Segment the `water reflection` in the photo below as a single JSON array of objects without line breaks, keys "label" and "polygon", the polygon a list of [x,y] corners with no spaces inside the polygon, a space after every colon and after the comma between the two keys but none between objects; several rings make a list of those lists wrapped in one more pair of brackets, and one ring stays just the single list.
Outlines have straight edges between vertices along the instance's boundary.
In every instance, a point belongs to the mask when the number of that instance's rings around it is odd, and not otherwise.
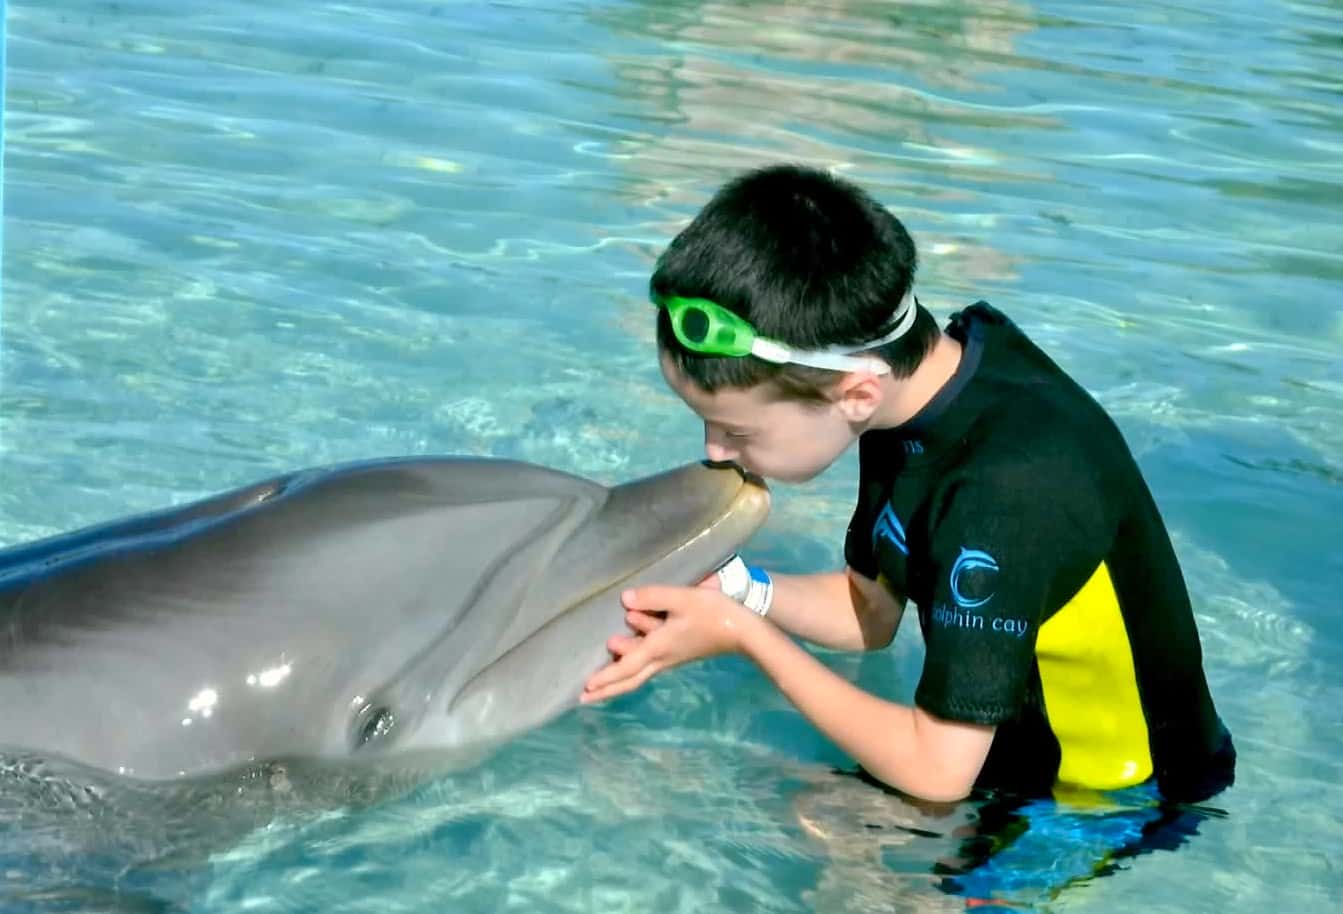
[{"label": "water reflection", "polygon": [[983,217],[946,211],[971,197],[950,175],[993,182],[1046,181],[1049,174],[1019,170],[983,142],[985,129],[1028,131],[1053,129],[1057,122],[1049,115],[960,99],[959,94],[995,92],[987,77],[1008,67],[1015,39],[1034,28],[1025,6],[1006,0],[973,5],[865,2],[640,4],[606,11],[601,19],[640,46],[652,37],[660,43],[646,54],[608,54],[624,96],[635,104],[648,132],[624,142],[618,164],[630,177],[621,192],[664,215],[648,228],[669,237],[717,184],[743,169],[779,160],[797,160],[841,171],[895,205],[902,217],[919,228],[928,275],[950,287],[1015,278],[1012,258],[961,229],[982,226]]}]

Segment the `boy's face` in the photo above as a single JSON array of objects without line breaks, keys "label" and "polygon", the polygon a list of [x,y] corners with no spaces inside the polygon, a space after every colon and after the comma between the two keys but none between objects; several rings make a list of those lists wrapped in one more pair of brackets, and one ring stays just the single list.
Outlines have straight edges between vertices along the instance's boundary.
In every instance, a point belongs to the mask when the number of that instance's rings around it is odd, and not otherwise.
[{"label": "boy's face", "polygon": [[660,358],[662,372],[670,388],[704,421],[706,457],[714,461],[731,461],[760,476],[788,483],[803,483],[824,471],[855,442],[860,431],[838,403],[816,404],[776,398],[765,384],[749,389],[731,388],[709,393],[681,375],[667,358]]}]

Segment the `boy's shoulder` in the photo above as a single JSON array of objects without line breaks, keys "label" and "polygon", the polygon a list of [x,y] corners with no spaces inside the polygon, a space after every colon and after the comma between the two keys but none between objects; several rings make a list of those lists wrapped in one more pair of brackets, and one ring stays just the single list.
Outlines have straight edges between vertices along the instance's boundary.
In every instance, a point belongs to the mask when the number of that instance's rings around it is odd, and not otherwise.
[{"label": "boy's shoulder", "polygon": [[962,506],[952,516],[968,511],[1019,515],[1042,527],[1054,524],[1059,533],[1099,543],[1106,540],[1144,482],[1121,432],[1101,404],[1008,317],[982,301],[953,316],[947,331],[962,340],[973,371],[946,413],[941,436],[955,441],[923,475],[924,497],[948,510],[954,501]]},{"label": "boy's shoulder", "polygon": [[865,433],[859,445],[859,464],[866,497],[883,499],[900,490],[904,501],[944,501],[951,496],[978,493],[1004,504],[1016,500],[1043,513],[1067,504],[1069,512],[1109,516],[1142,484],[1139,470],[1118,427],[1098,402],[1003,312],[980,300],[951,316],[945,332],[962,344],[961,363],[952,379],[915,418],[902,427]]},{"label": "boy's shoulder", "polygon": [[1032,338],[1004,313],[981,300],[952,316],[948,331],[963,340],[967,356],[976,359],[973,375],[958,398],[974,418],[965,438],[966,456],[983,462],[982,470],[999,467],[1002,472],[1103,466],[1113,463],[1116,456],[1129,456],[1121,431],[1099,401],[1045,352]]}]

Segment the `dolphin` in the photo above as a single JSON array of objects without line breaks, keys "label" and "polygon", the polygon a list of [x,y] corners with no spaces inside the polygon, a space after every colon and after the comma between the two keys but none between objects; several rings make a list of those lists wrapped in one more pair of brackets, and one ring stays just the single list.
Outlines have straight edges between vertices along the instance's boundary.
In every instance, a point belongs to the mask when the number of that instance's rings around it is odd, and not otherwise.
[{"label": "dolphin", "polygon": [[619,591],[646,582],[694,582],[707,574],[760,528],[770,508],[764,483],[732,466],[694,463],[613,487],[540,466],[506,460],[438,457],[377,460],[297,471],[185,505],[0,550],[0,753],[19,759],[60,759],[124,784],[182,783],[283,760],[356,767],[430,755],[449,768],[573,708],[585,678],[606,660],[605,639],[623,623]]}]

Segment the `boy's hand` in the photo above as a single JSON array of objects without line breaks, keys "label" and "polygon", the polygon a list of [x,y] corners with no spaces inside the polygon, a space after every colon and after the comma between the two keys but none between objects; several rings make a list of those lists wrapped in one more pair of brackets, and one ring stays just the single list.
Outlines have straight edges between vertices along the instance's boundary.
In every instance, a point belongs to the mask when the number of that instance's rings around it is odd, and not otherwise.
[{"label": "boy's hand", "polygon": [[759,618],[740,604],[720,592],[709,578],[694,587],[651,586],[624,592],[622,601],[627,609],[626,621],[636,634],[613,636],[606,645],[616,659],[589,679],[580,700],[584,704],[605,700],[637,689],[656,673],[689,662],[736,651],[740,648],[743,626],[759,622]]}]

